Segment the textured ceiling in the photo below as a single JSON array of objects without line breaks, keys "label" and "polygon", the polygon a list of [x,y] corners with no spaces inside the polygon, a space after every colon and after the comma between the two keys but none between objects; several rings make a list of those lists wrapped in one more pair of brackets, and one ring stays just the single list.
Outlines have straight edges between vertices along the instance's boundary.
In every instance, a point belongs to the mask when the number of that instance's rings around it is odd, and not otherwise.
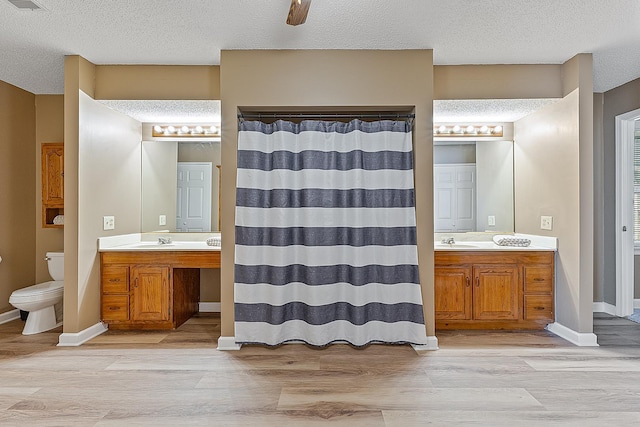
[{"label": "textured ceiling", "polygon": [[96,64],[219,64],[220,49],[434,49],[434,64],[489,64],[562,63],[581,52],[594,53],[594,90],[600,93],[640,76],[640,0],[349,0],[317,0],[313,2],[306,23],[295,28],[285,24],[290,0],[82,0],[37,0],[46,11],[20,11],[5,0],[0,1],[0,79],[37,94],[63,93],[63,55],[78,54]]},{"label": "textured ceiling", "polygon": [[101,100],[100,102],[115,110],[127,115],[141,122],[152,123],[182,123],[186,124],[209,123],[220,123],[221,119],[221,114],[220,101],[213,101],[191,100],[184,101],[172,100]]},{"label": "textured ceiling", "polygon": [[[220,123],[221,117],[220,101],[172,100],[100,100],[99,102],[113,109],[129,116],[141,122],[150,123],[181,123],[185,124],[208,123]],[[549,104],[557,101],[557,99],[509,99],[505,100],[434,100],[434,109],[433,122],[443,122],[475,123],[488,122],[513,122]]]},{"label": "textured ceiling", "polygon": [[547,105],[558,101],[558,99],[508,99],[504,100],[434,100],[434,107],[433,122],[444,122],[473,123],[490,122],[514,122],[538,110]]}]

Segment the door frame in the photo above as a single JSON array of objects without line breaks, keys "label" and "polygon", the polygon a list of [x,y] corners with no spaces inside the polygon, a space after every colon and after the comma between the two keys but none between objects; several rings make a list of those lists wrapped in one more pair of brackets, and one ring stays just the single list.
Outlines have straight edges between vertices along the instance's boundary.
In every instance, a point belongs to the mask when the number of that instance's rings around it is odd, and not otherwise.
[{"label": "door frame", "polygon": [[[634,290],[634,251],[633,228],[633,187],[634,173],[633,168],[635,125],[635,121],[640,119],[640,108],[617,116],[615,118],[616,186],[616,309],[616,315],[621,317],[633,314]],[[626,229],[632,232],[622,231]]]}]

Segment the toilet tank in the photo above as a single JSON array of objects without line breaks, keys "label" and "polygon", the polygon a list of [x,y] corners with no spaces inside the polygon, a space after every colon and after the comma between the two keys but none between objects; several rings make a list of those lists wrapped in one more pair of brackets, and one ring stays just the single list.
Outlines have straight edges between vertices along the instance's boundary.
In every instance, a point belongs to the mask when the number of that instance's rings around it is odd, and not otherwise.
[{"label": "toilet tank", "polygon": [[54,280],[58,281],[62,281],[64,278],[64,252],[46,252],[46,258],[48,263],[48,267],[49,273]]}]

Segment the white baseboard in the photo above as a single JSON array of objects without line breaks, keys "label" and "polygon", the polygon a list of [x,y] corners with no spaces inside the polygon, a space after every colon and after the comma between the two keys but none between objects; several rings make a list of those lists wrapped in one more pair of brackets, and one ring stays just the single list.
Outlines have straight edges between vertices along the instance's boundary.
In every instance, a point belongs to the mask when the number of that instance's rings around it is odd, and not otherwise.
[{"label": "white baseboard", "polygon": [[6,323],[14,320],[20,318],[20,313],[18,309],[15,309],[10,311],[3,313],[0,314],[0,324]]},{"label": "white baseboard", "polygon": [[640,308],[640,299],[634,299],[633,305],[634,309],[639,308]]},{"label": "white baseboard", "polygon": [[617,312],[616,310],[616,306],[605,302],[593,302],[593,312],[597,312],[609,314],[615,316]]},{"label": "white baseboard", "polygon": [[199,312],[221,312],[221,303],[219,302],[200,302],[199,305]]},{"label": "white baseboard", "polygon": [[555,323],[549,324],[546,328],[547,330],[564,339],[578,346],[599,346],[597,342],[597,336],[592,333],[580,333],[573,330],[556,322]]},{"label": "white baseboard", "polygon": [[62,333],[59,337],[59,341],[58,346],[79,346],[93,338],[107,331],[108,329],[107,325],[99,321],[98,323],[77,333]]},{"label": "white baseboard", "polygon": [[236,344],[235,339],[236,338],[232,336],[230,337],[222,337],[222,336],[218,338],[218,345],[217,349],[220,350],[225,351],[229,351],[240,350],[241,346],[241,344]]},{"label": "white baseboard", "polygon": [[423,345],[416,345],[412,344],[413,349],[418,352],[423,351],[430,351],[437,350],[439,349],[438,344],[438,340],[436,336],[427,336],[427,344]]}]

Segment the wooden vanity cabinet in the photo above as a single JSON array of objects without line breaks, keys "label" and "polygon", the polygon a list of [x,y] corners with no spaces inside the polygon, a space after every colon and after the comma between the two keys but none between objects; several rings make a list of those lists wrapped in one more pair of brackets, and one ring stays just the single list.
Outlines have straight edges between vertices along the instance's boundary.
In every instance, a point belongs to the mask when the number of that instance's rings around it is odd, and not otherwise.
[{"label": "wooden vanity cabinet", "polygon": [[179,326],[198,311],[200,287],[200,269],[188,266],[194,255],[189,253],[166,252],[161,254],[145,252],[102,252],[101,257],[101,319],[113,329],[173,329]]},{"label": "wooden vanity cabinet", "polygon": [[436,328],[445,329],[541,329],[554,321],[553,301],[554,273],[554,253],[543,251],[509,251],[487,252],[455,251],[436,251],[434,284]]}]

